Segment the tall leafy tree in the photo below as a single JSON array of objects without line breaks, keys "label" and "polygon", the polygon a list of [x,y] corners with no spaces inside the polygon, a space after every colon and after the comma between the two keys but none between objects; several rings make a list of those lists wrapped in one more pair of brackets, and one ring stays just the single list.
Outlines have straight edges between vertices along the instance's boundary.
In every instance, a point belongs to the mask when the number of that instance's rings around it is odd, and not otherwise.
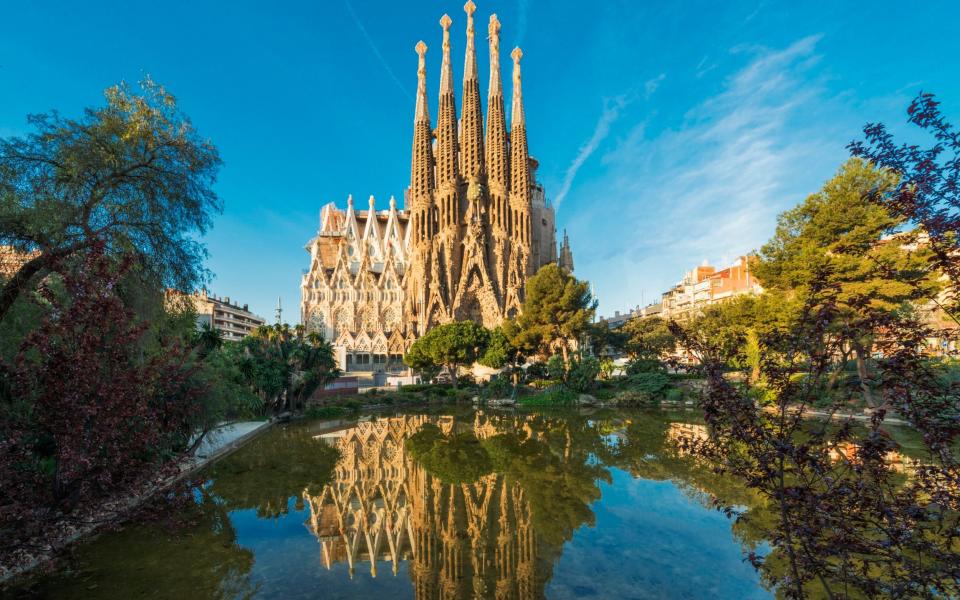
[{"label": "tall leafy tree", "polygon": [[823,188],[800,205],[780,216],[775,235],[761,250],[755,273],[766,288],[791,294],[801,302],[810,300],[813,289],[830,290],[830,294],[820,296],[819,305],[824,306],[828,297],[832,314],[828,335],[836,336],[852,349],[856,359],[865,402],[874,404],[868,365],[874,343],[889,317],[898,311],[908,310],[911,302],[932,298],[936,295],[937,284],[928,267],[928,251],[894,235],[907,225],[905,219],[890,212],[887,208],[867,199],[873,190],[891,190],[896,183],[895,177],[877,170],[861,160],[849,159]]},{"label": "tall leafy tree", "polygon": [[569,361],[569,353],[581,340],[595,314],[596,302],[591,295],[588,282],[578,280],[555,264],[547,264],[527,281],[522,312],[508,327],[512,344],[526,353],[548,355],[559,350],[565,362]]},{"label": "tall leafy tree", "polygon": [[446,367],[450,375],[453,385],[457,387],[457,375],[460,367],[471,365],[483,356],[490,338],[489,331],[471,321],[460,321],[440,325],[430,330],[413,344],[405,357],[406,364],[415,369],[421,369],[426,366]]},{"label": "tall leafy tree", "polygon": [[626,322],[621,329],[622,333],[626,338],[624,346],[627,351],[633,358],[650,359],[658,360],[674,351],[676,343],[676,338],[670,330],[666,321],[658,317],[650,317],[648,318],[634,318]]},{"label": "tall leafy tree", "polygon": [[0,140],[0,242],[36,254],[0,288],[0,320],[23,292],[30,289],[43,273],[62,270],[70,258],[101,243],[109,255],[132,254],[137,257],[143,276],[162,286],[191,290],[204,276],[205,249],[197,238],[209,228],[212,216],[221,210],[221,203],[212,187],[221,162],[216,148],[198,135],[188,118],[181,113],[173,96],[147,78],[139,93],[124,83],[105,90],[106,106],[86,109],[82,117],[73,120],[56,112],[28,117],[35,132],[27,136]]}]

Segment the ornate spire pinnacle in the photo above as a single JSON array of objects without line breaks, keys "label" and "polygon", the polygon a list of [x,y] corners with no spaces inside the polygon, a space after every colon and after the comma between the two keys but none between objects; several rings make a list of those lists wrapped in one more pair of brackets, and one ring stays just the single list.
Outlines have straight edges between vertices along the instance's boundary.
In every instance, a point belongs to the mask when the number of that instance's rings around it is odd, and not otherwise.
[{"label": "ornate spire pinnacle", "polygon": [[490,71],[489,92],[490,98],[495,94],[502,94],[502,86],[500,73],[499,52],[499,33],[501,26],[496,14],[492,14],[489,20],[488,31],[488,35],[490,59]]},{"label": "ornate spire pinnacle", "polygon": [[434,177],[433,171],[432,138],[427,98],[426,73],[425,55],[427,50],[426,44],[422,40],[417,43],[415,48],[418,55],[418,83],[411,167],[410,199],[413,203],[420,202],[429,203],[429,194],[433,187]]},{"label": "ornate spire pinnacle", "polygon": [[427,51],[427,45],[421,40],[416,44],[415,49],[418,55],[418,83],[416,105],[415,121],[425,121],[429,122],[429,111],[426,92],[426,66],[425,55]]},{"label": "ornate spire pinnacle", "polygon": [[499,40],[500,22],[494,13],[489,20],[488,35],[490,62],[490,78],[488,91],[486,135],[485,143],[486,149],[485,160],[489,186],[491,191],[490,205],[491,223],[496,231],[506,232],[509,221],[507,194],[509,187],[509,177],[508,173],[509,163],[505,109],[499,59]]},{"label": "ornate spire pinnacle", "polygon": [[529,193],[529,158],[526,135],[522,93],[520,61],[523,54],[520,48],[515,48],[511,54],[514,62],[513,75],[513,89],[510,138],[511,144],[511,163],[510,167],[511,179],[511,192],[522,196],[528,205],[527,197]]},{"label": "ornate spire pinnacle", "polygon": [[520,63],[522,52],[518,47],[510,54],[514,61],[510,145],[511,158],[510,169],[511,184],[510,189],[510,198],[516,229],[511,233],[524,244],[530,244],[530,165],[526,134],[522,95]]},{"label": "ornate spire pinnacle", "polygon": [[476,8],[472,0],[468,0],[464,8],[467,14],[467,44],[464,69],[462,109],[460,125],[460,157],[461,175],[466,179],[481,177],[484,170],[483,131],[483,124],[474,40],[475,36],[473,14]]},{"label": "ornate spire pinnacle", "polygon": [[449,28],[452,23],[452,19],[445,13],[440,20],[440,24],[443,29],[442,56],[441,78],[440,89],[440,94],[453,93],[452,82],[452,67],[450,57],[450,37]]},{"label": "ornate spire pinnacle", "polygon": [[525,125],[525,119],[523,110],[520,61],[523,55],[522,51],[518,46],[510,53],[514,63],[513,70],[513,91],[511,121],[511,129],[515,128],[518,124]]},{"label": "ornate spire pinnacle", "polygon": [[464,80],[477,79],[477,67],[475,53],[475,46],[474,42],[475,36],[474,23],[474,19],[473,15],[476,10],[476,6],[472,0],[468,0],[464,7],[467,17],[467,27],[466,31],[467,41],[465,57]]},{"label": "ornate spire pinnacle", "polygon": [[[440,93],[438,111],[436,156],[438,185],[456,181],[458,173],[457,163],[458,153],[457,119],[454,93],[452,85],[453,72],[450,57],[450,35],[449,28],[452,22],[449,16],[444,14],[440,21],[443,31],[442,59]],[[446,220],[451,223],[456,220],[456,216],[452,214],[446,214]],[[441,213],[447,213],[454,209],[441,208]],[[441,214],[441,224],[445,219]]]}]

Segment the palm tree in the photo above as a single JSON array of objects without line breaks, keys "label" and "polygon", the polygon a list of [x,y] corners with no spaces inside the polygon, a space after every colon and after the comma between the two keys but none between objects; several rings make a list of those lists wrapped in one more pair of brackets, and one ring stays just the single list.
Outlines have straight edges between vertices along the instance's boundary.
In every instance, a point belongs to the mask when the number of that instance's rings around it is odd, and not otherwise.
[{"label": "palm tree", "polygon": [[224,342],[224,338],[222,332],[218,329],[214,328],[208,323],[203,323],[199,331],[195,333],[193,346],[197,348],[201,356],[205,356],[214,351],[222,347]]}]

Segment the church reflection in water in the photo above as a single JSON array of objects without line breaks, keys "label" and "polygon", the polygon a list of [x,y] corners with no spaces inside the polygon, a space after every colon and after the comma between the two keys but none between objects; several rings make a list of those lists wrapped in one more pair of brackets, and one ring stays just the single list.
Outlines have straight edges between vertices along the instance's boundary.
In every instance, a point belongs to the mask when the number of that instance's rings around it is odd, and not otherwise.
[{"label": "church reflection in water", "polygon": [[[541,598],[559,548],[539,553],[527,495],[518,480],[493,471],[470,483],[444,483],[413,459],[404,442],[428,423],[437,426],[444,436],[466,431],[481,441],[502,431],[488,416],[478,411],[465,423],[452,417],[398,416],[357,423],[347,428],[318,436],[339,448],[342,455],[335,469],[334,479],[317,494],[303,493],[311,514],[307,525],[319,540],[322,562],[329,570],[335,563],[347,562],[351,578],[358,569],[369,569],[371,576],[377,576],[377,561],[386,561],[396,576],[403,561],[407,561],[416,598]],[[536,435],[531,428],[511,422],[521,440]]]}]

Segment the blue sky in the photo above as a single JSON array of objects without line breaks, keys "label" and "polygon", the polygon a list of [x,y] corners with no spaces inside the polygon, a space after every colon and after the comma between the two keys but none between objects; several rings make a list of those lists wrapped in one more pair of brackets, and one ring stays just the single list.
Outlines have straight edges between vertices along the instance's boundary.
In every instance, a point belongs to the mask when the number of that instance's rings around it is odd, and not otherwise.
[{"label": "blue sky", "polygon": [[[703,259],[722,266],[764,242],[773,231],[776,215],[817,189],[847,156],[845,146],[867,121],[884,121],[904,134],[904,108],[919,89],[936,93],[952,123],[960,122],[960,3],[947,0],[924,3],[922,10],[902,1],[842,2],[765,1],[693,2],[535,0],[500,2],[478,1],[480,32],[493,11],[502,20],[502,62],[515,44],[524,49],[524,95],[531,152],[541,161],[540,177],[557,209],[558,227],[569,229],[578,276],[593,282],[603,315],[651,300]],[[199,130],[219,147],[225,163],[216,188],[227,206],[207,238],[215,293],[232,296],[271,320],[277,296],[282,296],[286,320],[298,320],[299,278],[309,258],[302,248],[316,230],[320,206],[332,200],[343,206],[349,193],[363,205],[372,193],[384,209],[391,194],[401,199],[408,180],[416,70],[415,42],[423,38],[428,43],[428,75],[434,116],[440,59],[440,15],[451,14],[455,78],[461,77],[465,19],[461,1],[194,2],[61,2],[0,0],[0,137],[26,133],[25,115],[55,108],[69,115],[102,101],[101,90],[122,79],[135,81],[148,74],[174,93]],[[479,51],[481,81],[487,81],[487,54]]]}]

